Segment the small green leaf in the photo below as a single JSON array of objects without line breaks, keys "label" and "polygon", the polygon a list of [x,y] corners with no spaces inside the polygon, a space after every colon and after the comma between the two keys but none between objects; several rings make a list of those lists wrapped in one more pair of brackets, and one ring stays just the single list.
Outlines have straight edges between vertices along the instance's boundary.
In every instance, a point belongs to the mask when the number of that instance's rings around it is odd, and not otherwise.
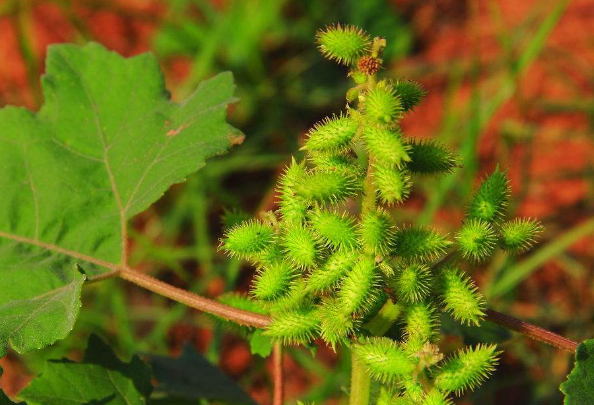
[{"label": "small green leaf", "polygon": [[252,354],[256,354],[264,358],[268,357],[271,353],[273,348],[273,344],[269,337],[268,337],[262,333],[262,330],[256,330],[250,339],[250,349]]},{"label": "small green leaf", "polygon": [[45,371],[18,394],[18,398],[26,400],[29,405],[86,405],[92,403],[97,403],[113,405],[145,405],[152,391],[150,369],[137,356],[133,357],[129,363],[125,363],[118,359],[110,348],[96,336],[91,335],[82,363],[77,363],[67,360],[49,361],[46,365]]},{"label": "small green leaf", "polygon": [[181,355],[175,358],[156,356],[149,356],[149,361],[155,378],[158,384],[154,391],[159,394],[167,394],[184,399],[190,399],[196,403],[201,399],[220,401],[224,403],[254,405],[256,404],[247,393],[218,368],[210,363],[189,345],[184,345]]},{"label": "small green leaf", "polygon": [[594,403],[594,339],[590,339],[581,343],[577,348],[575,355],[575,366],[568,376],[566,381],[561,384],[560,389],[565,396],[564,405],[589,405]]}]

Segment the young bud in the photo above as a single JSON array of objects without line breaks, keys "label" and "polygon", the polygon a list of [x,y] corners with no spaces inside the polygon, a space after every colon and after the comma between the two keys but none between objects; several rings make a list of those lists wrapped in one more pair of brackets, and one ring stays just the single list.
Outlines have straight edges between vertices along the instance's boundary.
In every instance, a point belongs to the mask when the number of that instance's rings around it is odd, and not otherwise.
[{"label": "young bud", "polygon": [[480,219],[489,222],[494,222],[503,217],[507,206],[510,193],[509,181],[506,172],[501,172],[498,166],[493,173],[485,179],[471,201],[467,210],[467,216],[472,219]]},{"label": "young bud", "polygon": [[244,259],[263,252],[270,247],[273,242],[275,234],[273,229],[269,226],[255,220],[245,221],[227,231],[222,241],[222,247],[230,256]]},{"label": "young bud", "polygon": [[329,291],[335,287],[344,275],[346,275],[353,267],[357,260],[359,253],[356,251],[336,251],[329,257],[323,265],[313,270],[307,279],[307,289],[312,292],[319,293]]},{"label": "young bud", "polygon": [[281,241],[282,246],[287,257],[293,264],[301,268],[309,268],[314,267],[320,254],[320,250],[315,241],[315,237],[309,229],[301,225],[296,225],[294,226],[287,227]]},{"label": "young bud", "polygon": [[394,226],[389,214],[385,211],[381,209],[376,210],[363,213],[358,229],[359,239],[366,252],[383,256],[389,253],[391,247],[390,245],[394,235]]},{"label": "young bud", "polygon": [[324,119],[321,123],[316,124],[313,129],[309,131],[307,141],[302,149],[315,152],[339,152],[348,149],[358,127],[358,123],[349,116],[343,116]]},{"label": "young bud", "polygon": [[369,52],[371,45],[369,35],[359,28],[351,25],[342,26],[338,23],[337,25],[326,27],[326,29],[318,31],[316,37],[319,49],[323,56],[330,60],[334,60],[340,64],[349,65],[356,61],[362,55]]},{"label": "young bud", "polygon": [[402,106],[405,112],[409,112],[416,106],[420,103],[425,96],[427,92],[419,83],[409,80],[399,80],[395,83],[393,85],[396,93],[400,98],[402,102]]},{"label": "young bud", "polygon": [[396,233],[393,241],[394,248],[394,254],[408,260],[430,261],[436,259],[445,253],[447,247],[451,246],[451,242],[445,239],[446,238],[433,230],[425,227],[411,227],[399,229]]},{"label": "young bud", "polygon": [[296,275],[294,268],[285,261],[277,261],[260,269],[254,279],[251,292],[255,298],[267,301],[276,299],[288,293],[290,284]]},{"label": "young bud", "polygon": [[338,299],[344,315],[357,314],[365,314],[372,307],[377,295],[376,289],[379,284],[380,278],[376,266],[375,260],[373,256],[362,256],[343,280],[338,293]]},{"label": "young bud", "polygon": [[498,353],[495,345],[479,345],[474,348],[469,348],[460,351],[450,358],[446,362],[440,369],[435,378],[435,387],[440,390],[447,393],[454,392],[459,395],[467,390],[471,390],[480,385],[492,372],[497,364],[497,357]]},{"label": "young bud", "polygon": [[501,226],[501,233],[500,244],[502,248],[512,253],[517,254],[527,251],[533,246],[538,236],[542,231],[543,227],[538,221],[530,219],[523,218],[521,219],[515,219],[506,223]]},{"label": "young bud", "polygon": [[366,147],[370,155],[374,157],[379,164],[386,167],[395,167],[399,168],[406,162],[411,161],[408,153],[410,148],[403,144],[401,134],[384,127],[366,126],[363,132],[363,136]]},{"label": "young bud", "polygon": [[383,125],[396,123],[402,116],[403,112],[402,100],[397,96],[393,87],[384,81],[378,83],[375,87],[361,96],[362,108],[365,117],[369,119],[371,123]]},{"label": "young bud", "polygon": [[478,326],[484,317],[484,310],[486,305],[483,297],[478,290],[473,281],[459,270],[453,267],[447,266],[441,270],[439,278],[439,287],[443,308],[455,319],[465,324]]},{"label": "young bud", "polygon": [[397,270],[396,276],[390,280],[389,284],[393,291],[400,300],[409,303],[415,303],[424,300],[430,292],[430,287],[432,279],[431,273],[429,267],[422,263],[401,263]]},{"label": "young bud", "polygon": [[319,322],[315,311],[311,309],[298,309],[296,310],[288,311],[275,314],[271,323],[264,333],[276,341],[278,341],[285,345],[305,344],[311,341],[315,338],[319,326]]},{"label": "young bud", "polygon": [[454,167],[458,167],[457,156],[440,143],[432,140],[413,140],[406,146],[410,147],[409,152],[410,162],[408,162],[407,167],[413,174],[429,174],[450,173]]},{"label": "young bud", "polygon": [[310,223],[319,241],[327,247],[334,249],[340,248],[349,250],[355,248],[357,244],[357,238],[355,233],[355,229],[353,223],[355,221],[346,214],[340,214],[333,212],[318,210],[310,214]]},{"label": "young bud", "polygon": [[380,70],[381,66],[382,60],[371,56],[363,56],[358,60],[357,65],[358,70],[365,75],[370,76],[374,75]]},{"label": "young bud", "polygon": [[379,191],[381,200],[385,204],[393,204],[403,202],[409,195],[412,187],[412,183],[410,175],[406,169],[395,169],[377,164],[373,166],[374,172],[374,182]]},{"label": "young bud", "polygon": [[375,379],[385,383],[393,382],[407,376],[411,375],[415,367],[415,362],[405,354],[396,342],[386,337],[373,337],[361,340],[352,346],[352,352],[365,366],[369,374]]},{"label": "young bud", "polygon": [[465,222],[462,227],[458,232],[456,236],[457,243],[464,257],[472,260],[476,262],[480,262],[486,259],[492,254],[496,246],[497,241],[497,237],[492,227],[489,223],[479,219],[472,219]]}]

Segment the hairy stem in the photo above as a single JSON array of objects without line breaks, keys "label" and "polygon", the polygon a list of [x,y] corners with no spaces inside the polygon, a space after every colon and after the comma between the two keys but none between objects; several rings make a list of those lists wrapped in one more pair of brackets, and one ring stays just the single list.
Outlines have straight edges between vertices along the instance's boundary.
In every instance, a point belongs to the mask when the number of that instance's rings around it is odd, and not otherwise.
[{"label": "hairy stem", "polygon": [[158,280],[150,276],[127,267],[121,269],[117,275],[122,278],[146,289],[184,304],[188,306],[246,326],[265,328],[270,322],[270,317],[238,309],[173,286]]},{"label": "hairy stem", "polygon": [[573,353],[575,352],[578,345],[578,343],[574,341],[537,326],[510,316],[490,309],[485,310],[487,316],[486,319],[491,322],[502,326],[513,331],[520,333],[530,338]]},{"label": "hairy stem", "polygon": [[278,343],[274,345],[272,357],[273,357],[273,374],[274,386],[273,401],[273,405],[282,405],[284,401],[284,380],[283,357],[283,349],[281,344]]},{"label": "hairy stem", "polygon": [[352,363],[351,376],[351,383],[349,405],[368,405],[370,396],[370,378],[367,371],[362,363],[358,360],[354,354],[352,354],[351,365]]},{"label": "hairy stem", "polygon": [[[146,289],[184,304],[188,306],[237,323],[242,325],[261,328],[266,328],[272,320],[267,316],[238,309],[173,286],[130,268],[124,268],[117,272],[108,273],[112,275],[117,275],[122,278]],[[533,339],[560,349],[574,353],[579,343],[532,324],[494,310],[486,309],[487,320]]]}]

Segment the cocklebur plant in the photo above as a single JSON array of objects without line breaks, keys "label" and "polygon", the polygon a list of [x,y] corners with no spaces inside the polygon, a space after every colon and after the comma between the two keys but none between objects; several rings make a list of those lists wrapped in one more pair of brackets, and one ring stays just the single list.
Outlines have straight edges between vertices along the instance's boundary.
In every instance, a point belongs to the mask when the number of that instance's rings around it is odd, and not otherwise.
[{"label": "cocklebur plant", "polygon": [[[278,209],[228,229],[220,247],[231,256],[245,259],[257,269],[250,292],[252,299],[271,315],[272,321],[264,333],[281,344],[311,344],[317,337],[336,350],[339,345],[352,351],[355,366],[390,389],[393,403],[434,405],[451,403],[451,397],[477,388],[495,369],[499,352],[495,345],[485,344],[464,347],[446,356],[439,352],[439,312],[446,312],[463,325],[480,325],[485,317],[485,300],[464,268],[465,261],[472,264],[487,260],[499,247],[511,253],[522,253],[532,246],[542,228],[537,220],[527,219],[504,220],[511,191],[506,173],[498,167],[484,179],[466,208],[466,217],[452,239],[432,227],[393,222],[390,212],[408,199],[418,176],[444,176],[459,167],[457,156],[443,144],[430,140],[409,138],[401,130],[400,123],[422,100],[425,92],[420,84],[405,79],[393,80],[379,78],[385,39],[371,37],[358,27],[335,25],[318,32],[317,39],[322,56],[351,68],[348,74],[356,83],[347,93],[345,110],[314,125],[308,133],[302,148],[306,155],[302,163],[293,159],[278,182]],[[386,331],[394,324],[400,326],[401,334],[398,340],[376,335],[381,321]],[[399,307],[398,316],[371,323],[382,309],[392,306]],[[352,386],[351,402],[357,403],[367,396]]]}]

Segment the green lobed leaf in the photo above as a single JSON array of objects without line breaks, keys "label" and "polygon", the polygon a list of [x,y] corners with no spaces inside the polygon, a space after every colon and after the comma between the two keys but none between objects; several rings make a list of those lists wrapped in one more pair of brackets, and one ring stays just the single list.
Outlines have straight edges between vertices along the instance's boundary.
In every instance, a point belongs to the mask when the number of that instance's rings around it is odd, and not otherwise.
[{"label": "green lobed leaf", "polygon": [[220,401],[224,403],[254,405],[256,404],[247,393],[217,367],[209,362],[192,347],[186,343],[183,348],[180,356],[175,358],[156,356],[149,356],[149,360],[155,379],[158,383],[155,389],[156,393],[163,393],[184,399],[191,399],[195,403],[202,399]]},{"label": "green lobed leaf", "polygon": [[560,389],[565,396],[564,405],[584,405],[594,403],[594,339],[590,339],[581,343],[577,348],[575,355],[575,364],[573,369],[565,381],[561,384]]},{"label": "green lobed leaf", "polygon": [[135,355],[127,364],[118,359],[109,346],[93,334],[89,339],[82,363],[77,363],[67,360],[49,361],[46,365],[45,371],[18,394],[19,398],[24,400],[31,405],[83,405],[94,403],[109,405],[145,405],[152,391],[150,368]]},{"label": "green lobed leaf", "polygon": [[[90,277],[105,273],[122,262],[125,245],[122,241],[128,219],[145,209],[162,195],[172,184],[180,182],[204,165],[206,158],[225,152],[229,147],[242,141],[242,135],[225,122],[227,106],[234,101],[232,77],[228,72],[202,83],[193,95],[180,104],[171,102],[156,60],[149,53],[126,59],[93,42],[83,47],[71,45],[54,45],[49,48],[46,67],[42,83],[45,103],[37,114],[17,106],[0,109],[0,251],[0,317],[11,321],[2,323],[0,335],[0,356],[9,343],[20,353],[46,346],[66,336],[73,324],[78,311],[81,278],[74,269],[78,263]],[[26,308],[29,316],[23,319],[19,312]]]},{"label": "green lobed leaf", "polygon": [[273,344],[269,337],[265,336],[262,330],[256,330],[252,335],[250,339],[250,350],[252,354],[256,354],[264,358],[268,357],[271,353],[273,348]]}]

